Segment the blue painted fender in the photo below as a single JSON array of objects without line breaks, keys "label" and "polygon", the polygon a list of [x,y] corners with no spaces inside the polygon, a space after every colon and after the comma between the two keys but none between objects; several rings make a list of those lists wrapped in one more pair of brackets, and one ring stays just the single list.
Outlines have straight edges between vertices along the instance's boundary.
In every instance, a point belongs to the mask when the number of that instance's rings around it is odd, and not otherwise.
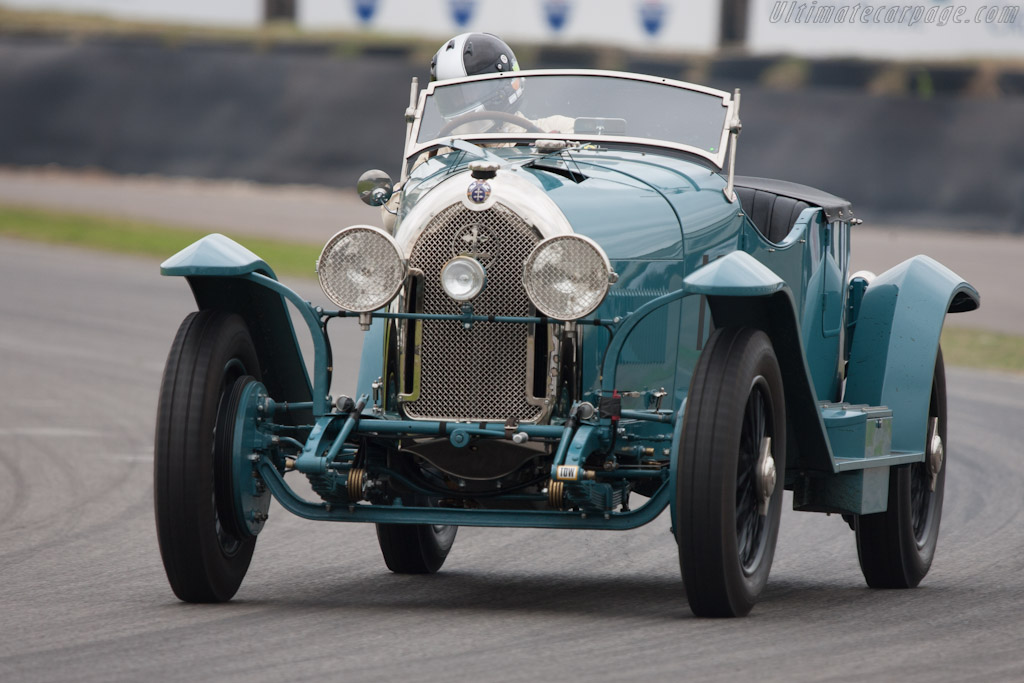
[{"label": "blue painted fender", "polygon": [[689,292],[706,296],[716,327],[745,326],[763,330],[771,340],[782,371],[788,424],[786,470],[815,470],[830,473],[834,472],[832,451],[818,406],[813,380],[803,344],[795,303],[790,288],[776,273],[744,251],[734,251],[693,272],[684,279],[684,288]]},{"label": "blue painted fender", "polygon": [[222,234],[215,233],[206,236],[181,250],[161,264],[161,274],[167,276],[214,276],[225,277],[243,275],[255,272],[261,273],[276,280],[276,276],[268,264],[251,251]]},{"label": "blue painted fender", "polygon": [[669,499],[671,530],[678,543],[676,527],[678,500],[678,488],[679,457],[682,441],[682,428],[686,406],[685,398],[674,417],[673,435],[671,445],[669,476]]},{"label": "blue painted fender", "polygon": [[262,284],[259,280],[277,284],[277,278],[270,266],[251,251],[221,234],[211,234],[190,245],[161,264],[161,275],[186,277],[200,310],[217,309],[239,314],[248,325],[262,368],[263,380],[275,401],[310,402],[312,395],[311,383],[300,352],[295,332],[282,294]]},{"label": "blue painted fender", "polygon": [[845,401],[856,404],[885,405],[893,412],[892,449],[904,451],[923,451],[925,444],[930,391],[941,331],[947,312],[971,311],[979,307],[980,297],[976,289],[945,266],[926,256],[916,256],[896,266],[877,277],[867,286],[853,329],[853,338],[847,374]]}]

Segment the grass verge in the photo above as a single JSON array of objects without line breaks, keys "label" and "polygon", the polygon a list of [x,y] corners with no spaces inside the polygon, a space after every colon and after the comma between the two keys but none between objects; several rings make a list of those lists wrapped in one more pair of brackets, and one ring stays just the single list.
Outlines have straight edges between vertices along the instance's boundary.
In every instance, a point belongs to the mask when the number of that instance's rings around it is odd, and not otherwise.
[{"label": "grass verge", "polygon": [[1024,373],[1024,337],[1000,333],[967,329],[956,327],[945,327],[941,338],[944,357],[947,364],[959,366],[1016,373]]},{"label": "grass verge", "polygon": [[[35,209],[0,206],[0,235],[10,237],[153,257],[161,261],[205,235],[204,231],[138,221]],[[942,333],[942,344],[946,362],[950,365],[1019,373],[1024,373],[1024,337],[948,326]],[[279,276],[312,277],[320,247],[228,234],[267,261]]]},{"label": "grass verge", "polygon": [[[206,231],[131,220],[17,207],[0,206],[0,235],[30,240],[153,257],[162,261],[210,232]],[[315,263],[320,251],[319,247],[226,233],[268,262],[277,274],[310,278],[315,276]]]}]

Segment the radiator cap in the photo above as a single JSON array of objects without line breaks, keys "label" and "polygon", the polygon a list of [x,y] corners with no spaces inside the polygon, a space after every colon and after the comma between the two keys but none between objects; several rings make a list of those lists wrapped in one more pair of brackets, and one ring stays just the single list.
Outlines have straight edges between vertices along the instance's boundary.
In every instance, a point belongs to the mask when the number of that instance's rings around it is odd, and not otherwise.
[{"label": "radiator cap", "polygon": [[474,179],[483,180],[493,179],[496,175],[496,171],[501,167],[497,163],[489,161],[478,161],[469,162],[468,166]]}]

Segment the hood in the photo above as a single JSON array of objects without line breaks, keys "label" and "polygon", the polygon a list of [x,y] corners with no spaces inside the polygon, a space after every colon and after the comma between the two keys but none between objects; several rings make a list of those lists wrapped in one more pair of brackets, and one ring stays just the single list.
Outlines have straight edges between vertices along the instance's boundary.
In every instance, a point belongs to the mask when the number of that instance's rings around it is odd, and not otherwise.
[{"label": "hood", "polygon": [[406,198],[412,205],[402,219],[396,236],[401,243],[409,239],[437,208],[459,200],[469,208],[481,208],[497,201],[508,205],[536,226],[543,236],[573,232],[595,239],[611,260],[678,260],[684,257],[684,233],[699,232],[735,216],[736,206],[727,202],[722,191],[726,183],[719,175],[705,166],[680,158],[623,150],[583,150],[545,156],[526,156],[517,148],[515,157],[505,157],[496,177],[488,181],[490,192],[486,205],[471,207],[466,193],[474,181],[465,165],[473,159],[464,157],[427,178],[414,180]]}]

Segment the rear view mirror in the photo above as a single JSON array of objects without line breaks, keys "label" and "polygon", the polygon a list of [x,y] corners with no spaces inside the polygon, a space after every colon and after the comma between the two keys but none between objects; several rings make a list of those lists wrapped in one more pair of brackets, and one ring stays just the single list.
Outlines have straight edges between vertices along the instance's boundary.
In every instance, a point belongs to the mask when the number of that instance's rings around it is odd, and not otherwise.
[{"label": "rear view mirror", "polygon": [[386,203],[391,197],[393,193],[393,183],[388,174],[380,170],[372,169],[362,174],[357,182],[356,190],[361,200],[371,206],[380,206]]}]

